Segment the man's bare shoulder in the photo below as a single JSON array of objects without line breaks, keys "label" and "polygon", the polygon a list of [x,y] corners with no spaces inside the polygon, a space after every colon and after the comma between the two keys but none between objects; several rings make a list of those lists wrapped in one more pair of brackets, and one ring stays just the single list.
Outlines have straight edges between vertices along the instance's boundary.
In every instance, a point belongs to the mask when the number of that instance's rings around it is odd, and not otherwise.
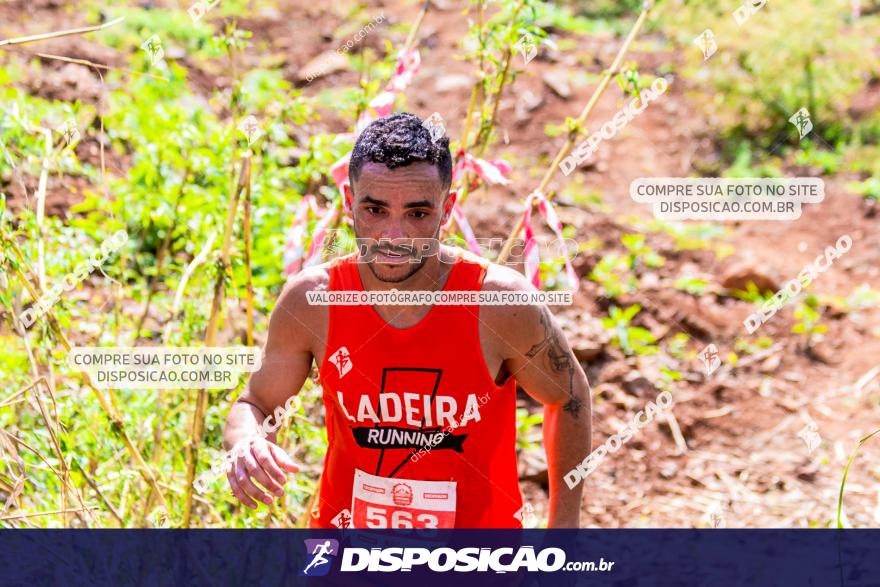
[{"label": "man's bare shoulder", "polygon": [[501,291],[524,292],[531,292],[538,291],[528,280],[525,276],[511,267],[492,262],[489,262],[487,272],[483,282],[482,291]]},{"label": "man's bare shoulder", "polygon": [[330,277],[330,262],[326,262],[312,267],[305,268],[299,272],[289,277],[279,297],[279,303],[294,304],[305,301],[307,292],[312,291],[325,291],[329,289]]},{"label": "man's bare shoulder", "polygon": [[[542,303],[534,305],[482,305],[479,310],[480,317],[495,334],[506,341],[515,343],[520,340],[532,341],[535,337],[540,338],[543,331],[542,322],[542,315],[545,307]],[[487,292],[493,291],[502,292],[534,292],[538,291],[526,277],[511,267],[501,265],[490,262],[482,286],[482,291]]]},{"label": "man's bare shoulder", "polygon": [[327,306],[309,303],[308,293],[314,291],[328,291],[330,282],[330,262],[307,268],[289,278],[278,298],[272,317],[272,322],[279,327],[287,332],[294,333],[302,340],[302,335],[307,334],[311,339],[318,340],[323,339],[327,321]]}]

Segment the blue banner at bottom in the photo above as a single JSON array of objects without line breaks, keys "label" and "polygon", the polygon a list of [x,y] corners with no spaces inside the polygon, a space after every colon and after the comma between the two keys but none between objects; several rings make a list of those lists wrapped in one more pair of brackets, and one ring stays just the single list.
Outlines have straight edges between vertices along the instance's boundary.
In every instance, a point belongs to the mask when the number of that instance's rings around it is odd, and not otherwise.
[{"label": "blue banner at bottom", "polygon": [[880,530],[627,530],[588,530],[161,530],[7,530],[0,533],[0,585],[185,586],[262,585],[411,585],[415,580],[433,584],[453,579],[456,585],[560,585],[631,586],[672,585],[777,586],[781,585],[866,587],[880,585]]}]

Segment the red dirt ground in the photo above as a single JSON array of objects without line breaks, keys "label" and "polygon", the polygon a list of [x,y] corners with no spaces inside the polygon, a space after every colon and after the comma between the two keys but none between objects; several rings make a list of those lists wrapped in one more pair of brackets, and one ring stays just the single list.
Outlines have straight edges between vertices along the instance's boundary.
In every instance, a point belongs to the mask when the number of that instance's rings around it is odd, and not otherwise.
[{"label": "red dirt ground", "polygon": [[[791,330],[793,305],[784,308],[754,335],[748,335],[742,324],[752,305],[719,293],[697,298],[670,286],[687,268],[717,284],[731,267],[744,263],[784,284],[844,232],[852,237],[854,247],[816,280],[814,292],[845,296],[864,283],[880,290],[880,235],[861,198],[843,189],[850,177],[826,177],[826,200],[806,207],[798,221],[726,223],[734,253],[723,260],[706,251],[675,251],[672,239],[662,233],[647,233],[647,243],[668,260],[635,295],[623,298],[623,303],[639,302],[644,309],[635,322],[662,336],[661,346],[679,331],[692,335],[692,352],[712,342],[719,350],[725,365],[707,378],[699,361],[660,355],[628,359],[590,331],[578,333],[586,345],[600,349],[585,365],[594,391],[593,444],[598,447],[634,413],[656,397],[658,366],[669,363],[686,377],[669,387],[675,398],[674,423],[660,417],[609,458],[585,481],[584,524],[601,527],[800,526],[825,525],[834,514],[843,466],[860,437],[879,427],[880,375],[857,390],[855,383],[880,363],[880,320],[876,307],[848,314],[826,311],[823,318],[830,330],[813,354],[805,353]],[[665,96],[632,121],[616,138],[602,144],[595,164],[554,180],[552,190],[576,180],[599,193],[609,210],[585,209],[560,195],[559,215],[577,228],[577,240],[599,239],[604,243],[598,254],[584,255],[574,263],[582,280],[575,308],[559,312],[564,316],[603,317],[610,303],[586,276],[603,253],[622,250],[619,235],[638,232],[631,219],[651,220],[649,208],[628,198],[629,182],[641,176],[695,176],[695,163],[716,158],[712,129],[688,93],[693,83],[676,76]],[[504,237],[521,212],[521,203],[563,141],[545,137],[544,127],[578,115],[594,86],[572,84],[572,95],[565,100],[548,89],[541,76],[549,70],[585,70],[596,75],[609,65],[622,39],[596,37],[578,40],[578,63],[564,54],[555,61],[544,54],[530,62],[507,93],[499,114],[499,137],[491,155],[515,161],[512,185],[473,196],[465,209],[479,236]],[[455,74],[473,76],[471,64],[454,59],[467,26],[460,2],[443,11],[433,6],[419,33],[422,67],[406,94],[405,107],[423,118],[439,110],[451,137],[460,132],[471,86],[438,91],[437,84]],[[299,69],[320,53],[337,47],[354,33],[336,34],[347,22],[344,9],[296,0],[282,0],[277,13],[238,20],[241,27],[254,32],[252,48],[263,42],[282,55],[285,77],[296,82]],[[880,525],[880,448],[866,445],[848,479],[846,503],[850,521],[857,526]],[[10,2],[0,6],[0,35],[13,36],[80,25],[62,1]],[[541,449],[522,453],[523,492],[540,516],[546,514],[546,470]],[[52,178],[49,212],[60,215],[80,197],[80,178]],[[78,36],[56,51],[105,63],[122,62],[113,52]],[[384,11],[389,26],[413,22],[420,3],[388,2],[367,10],[368,15]],[[741,353],[737,368],[725,358],[738,338],[753,342],[760,335],[773,337],[774,347],[755,356]],[[629,54],[643,73],[656,73],[661,64],[678,64],[677,55],[669,50]],[[613,83],[589,118],[597,127],[622,106],[621,92]],[[308,96],[330,86],[355,84],[356,74],[347,70],[301,85]],[[381,51],[385,37],[398,47],[403,37],[380,26],[361,43]],[[526,117],[517,120],[515,104],[527,89],[544,101]],[[811,453],[798,435],[812,417],[823,440]],[[217,82],[208,72],[192,69],[193,87],[208,96]],[[344,132],[351,123],[328,111],[321,117],[327,130]],[[64,86],[47,80],[31,89],[47,97],[63,97]],[[875,109],[879,93],[875,84],[853,103]],[[680,454],[670,429],[678,424],[688,449]],[[96,164],[96,146],[85,144],[78,156]],[[46,62],[46,76],[61,75],[63,64]],[[23,205],[17,186],[4,186],[16,205]],[[94,79],[71,83],[75,92],[92,87]],[[110,170],[125,170],[126,161],[110,160]],[[791,166],[787,175],[806,174]],[[76,75],[94,76],[84,67]]]}]

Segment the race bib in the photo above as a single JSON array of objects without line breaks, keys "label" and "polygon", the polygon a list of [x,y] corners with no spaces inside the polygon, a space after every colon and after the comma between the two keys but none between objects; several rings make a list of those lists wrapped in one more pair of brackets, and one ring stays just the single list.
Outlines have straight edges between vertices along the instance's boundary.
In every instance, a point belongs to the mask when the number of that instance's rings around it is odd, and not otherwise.
[{"label": "race bib", "polygon": [[352,497],[352,528],[454,528],[456,513],[456,483],[452,481],[430,481],[380,477],[355,469]]}]

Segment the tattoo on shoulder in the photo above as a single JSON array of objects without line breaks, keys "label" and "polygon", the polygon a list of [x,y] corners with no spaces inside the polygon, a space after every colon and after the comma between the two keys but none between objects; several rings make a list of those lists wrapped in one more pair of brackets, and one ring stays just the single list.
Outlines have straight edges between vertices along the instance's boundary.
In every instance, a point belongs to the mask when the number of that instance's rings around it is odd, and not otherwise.
[{"label": "tattoo on shoulder", "polygon": [[582,401],[575,397],[573,392],[575,369],[575,361],[571,351],[566,351],[562,342],[561,337],[554,326],[549,309],[543,307],[541,315],[541,324],[543,331],[543,339],[535,344],[527,351],[526,356],[530,358],[536,357],[546,349],[546,355],[551,369],[556,373],[568,375],[568,392],[570,399],[562,409],[577,419],[583,404]]}]

